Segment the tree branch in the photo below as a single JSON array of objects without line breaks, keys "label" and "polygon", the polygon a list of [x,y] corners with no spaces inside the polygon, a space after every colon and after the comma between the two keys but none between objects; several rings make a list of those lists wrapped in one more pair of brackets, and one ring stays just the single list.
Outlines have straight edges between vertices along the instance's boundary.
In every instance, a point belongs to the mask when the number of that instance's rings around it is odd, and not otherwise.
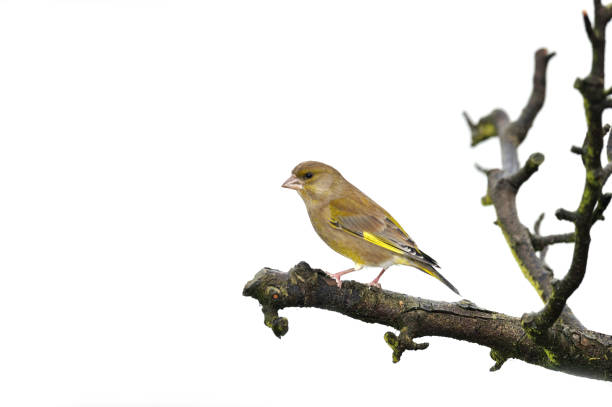
[{"label": "tree branch", "polygon": [[563,220],[568,221],[573,223],[576,222],[577,217],[577,213],[561,208],[560,208],[555,211],[555,215],[559,220]]},{"label": "tree branch", "polygon": [[508,181],[518,190],[522,184],[528,180],[539,168],[539,166],[543,163],[545,158],[543,154],[539,153],[535,153],[530,156],[528,160],[523,167],[513,174],[508,177]]},{"label": "tree branch", "polygon": [[584,152],[584,150],[580,147],[576,146],[572,146],[570,149],[571,152],[578,155],[582,155]]},{"label": "tree branch", "polygon": [[[612,380],[612,337],[593,332],[564,327],[554,327],[546,338],[547,347],[540,345],[525,333],[518,318],[483,309],[468,301],[450,303],[427,300],[379,289],[373,289],[363,284],[347,280],[340,289],[322,270],[313,270],[306,263],[302,262],[286,273],[264,268],[244,287],[243,295],[257,299],[263,308],[265,322],[279,338],[288,332],[288,320],[278,316],[278,310],[289,307],[313,307],[334,311],[365,322],[386,325],[400,331],[399,336],[390,331],[385,334],[385,340],[393,350],[393,361],[399,361],[404,351],[426,349],[427,343],[416,343],[414,339],[426,336],[440,336],[463,340],[482,345],[492,349],[491,355],[496,363],[492,370],[496,370],[509,358],[516,358],[535,365],[571,374],[604,380]],[[283,325],[279,330],[275,325]]]},{"label": "tree branch", "polygon": [[592,42],[596,41],[596,36],[591,23],[590,19],[586,10],[582,11],[584,26],[585,26],[585,30],[590,41]]},{"label": "tree branch", "polygon": [[517,149],[519,145],[523,142],[537,115],[541,109],[545,100],[546,82],[546,74],[548,63],[555,53],[548,53],[547,49],[543,48],[536,51],[535,56],[535,67],[534,71],[532,92],[526,105],[518,118],[507,126],[500,134],[500,139],[502,162],[502,168],[506,174],[512,174],[519,170],[519,163]]},{"label": "tree branch", "polygon": [[559,234],[543,236],[532,236],[532,243],[536,251],[542,251],[548,246],[559,243],[571,243],[575,242],[575,237],[574,233],[566,233],[564,234]]},{"label": "tree branch", "polygon": [[546,74],[548,62],[555,56],[555,52],[548,53],[547,49],[543,48],[536,51],[535,56],[535,67],[534,71],[532,92],[527,104],[516,121],[513,122],[510,132],[512,137],[516,139],[516,146],[520,145],[525,138],[535,119],[542,107],[545,99],[546,83]]},{"label": "tree branch", "polygon": [[[608,179],[612,173],[612,162],[609,162],[602,170],[602,182],[605,183]],[[609,148],[608,154],[612,154],[612,143],[608,142],[608,150]],[[612,137],[609,137],[609,140],[612,140]]]},{"label": "tree branch", "polygon": [[545,213],[541,213],[534,224],[534,233],[532,236],[532,244],[535,250],[539,252],[539,257],[542,262],[546,268],[552,272],[552,270],[545,262],[545,258],[547,254],[548,250],[548,245],[544,245],[540,247],[536,244],[535,240],[542,237],[541,232],[541,225],[543,220],[545,216]]},{"label": "tree branch", "polygon": [[530,335],[540,336],[557,321],[568,299],[580,285],[585,275],[591,239],[590,230],[594,222],[601,217],[609,202],[609,198],[602,198],[603,179],[602,174],[601,154],[603,147],[603,135],[610,130],[602,125],[602,115],[606,105],[606,98],[604,86],[605,30],[610,18],[609,8],[602,5],[600,1],[595,1],[595,18],[592,26],[587,14],[583,13],[587,34],[592,46],[592,60],[591,71],[586,78],[576,80],[575,86],[583,95],[587,127],[587,131],[583,146],[583,163],[586,171],[585,184],[578,209],[573,213],[565,211],[564,216],[571,213],[575,227],[575,242],[572,260],[568,273],[558,283],[543,309],[537,313],[525,314],[523,318],[524,326]]},{"label": "tree branch", "polygon": [[[513,254],[523,274],[532,285],[540,297],[545,303],[553,293],[553,286],[554,276],[552,272],[537,255],[528,229],[520,222],[516,206],[516,196],[518,189],[538,168],[544,159],[544,155],[536,153],[532,155],[523,168],[519,170],[517,149],[521,142],[525,139],[527,132],[540,109],[544,101],[545,91],[545,79],[547,64],[553,54],[548,54],[547,49],[539,49],[535,54],[534,86],[528,102],[517,121],[509,124],[503,128],[496,128],[492,133],[499,134],[502,153],[502,164],[503,170],[488,170],[487,175],[488,183],[486,196],[482,199],[494,205],[497,216],[497,223],[500,227]],[[564,314],[563,321],[571,326],[583,327],[568,307]],[[489,119],[494,113],[487,116],[486,122],[495,122]],[[503,116],[498,112],[496,117]]]},{"label": "tree branch", "polygon": [[[610,167],[610,162],[612,162],[612,136],[609,136],[608,139],[606,147],[606,155],[608,160],[608,164],[606,167]],[[604,135],[608,134],[611,130],[611,126],[609,124],[605,124],[603,130]],[[605,179],[603,182],[605,183]]]},{"label": "tree branch", "polygon": [[604,216],[603,214],[607,208],[612,198],[612,194],[606,193],[601,195],[593,212],[593,215],[591,219],[592,224],[599,220],[604,220]]}]

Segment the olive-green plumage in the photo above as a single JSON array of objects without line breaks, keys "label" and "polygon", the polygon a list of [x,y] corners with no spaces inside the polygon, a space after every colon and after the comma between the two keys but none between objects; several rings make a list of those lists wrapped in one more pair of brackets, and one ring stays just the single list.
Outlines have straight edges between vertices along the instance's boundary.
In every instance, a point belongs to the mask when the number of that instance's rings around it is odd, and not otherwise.
[{"label": "olive-green plumage", "polygon": [[434,268],[439,266],[435,260],[420,250],[415,243],[391,215],[349,182],[336,170],[330,166],[316,161],[306,161],[298,165],[293,169],[291,177],[284,183],[283,187],[297,190],[305,204],[313,227],[322,240],[334,250],[355,262],[355,268],[332,275],[341,286],[340,276],[366,266],[375,266],[384,268],[378,276],[370,285],[380,286],[378,279],[390,265],[401,264],[415,267],[438,279],[459,295],[457,289]]}]

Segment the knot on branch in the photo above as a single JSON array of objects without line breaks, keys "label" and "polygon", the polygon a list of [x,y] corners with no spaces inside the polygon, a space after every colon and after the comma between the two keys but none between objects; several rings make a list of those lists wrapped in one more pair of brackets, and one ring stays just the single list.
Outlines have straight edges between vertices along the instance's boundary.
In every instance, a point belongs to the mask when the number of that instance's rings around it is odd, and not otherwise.
[{"label": "knot on branch", "polygon": [[254,278],[247,283],[243,290],[243,295],[252,297],[258,299],[262,307],[262,311],[264,315],[264,324],[273,330],[274,335],[280,339],[283,336],[288,332],[288,322],[287,318],[278,316],[278,309],[282,308],[282,299],[287,296],[286,287],[272,280],[271,275],[276,272],[268,268],[264,268],[257,273]]},{"label": "knot on branch", "polygon": [[584,99],[588,100],[593,108],[597,107],[600,112],[605,108],[605,100],[606,96],[603,89],[604,83],[603,78],[597,75],[590,74],[583,79],[577,78],[574,82],[574,88],[580,92]]},{"label": "knot on branch", "polygon": [[496,349],[492,348],[490,352],[490,356],[495,362],[495,364],[489,369],[491,372],[498,371],[507,360],[508,360],[509,356],[507,356],[502,352]]},{"label": "knot on branch", "polygon": [[570,149],[570,153],[571,152],[578,155],[582,156],[584,153],[584,149],[581,147],[576,146],[572,146]]},{"label": "knot on branch", "polygon": [[264,314],[264,321],[265,325],[272,329],[275,336],[280,339],[283,336],[288,332],[288,319],[284,317],[279,317],[276,309],[269,307],[264,306],[262,310]]},{"label": "knot on branch", "polygon": [[400,331],[399,337],[392,332],[385,332],[384,338],[386,342],[393,350],[393,363],[399,362],[401,356],[405,350],[420,350],[425,349],[430,345],[427,343],[418,343],[414,342],[412,336],[408,327],[403,327]]},{"label": "knot on branch", "polygon": [[287,333],[289,327],[287,318],[279,317],[278,310],[288,306],[299,306],[304,301],[304,294],[307,290],[307,287],[317,284],[319,278],[324,278],[324,273],[320,270],[313,270],[306,262],[302,262],[291,269],[289,273],[282,273],[268,268],[264,268],[257,273],[245,286],[243,290],[243,295],[252,297],[258,300],[262,306],[262,311],[264,315],[264,321],[265,325],[272,329],[275,336],[280,338]]}]

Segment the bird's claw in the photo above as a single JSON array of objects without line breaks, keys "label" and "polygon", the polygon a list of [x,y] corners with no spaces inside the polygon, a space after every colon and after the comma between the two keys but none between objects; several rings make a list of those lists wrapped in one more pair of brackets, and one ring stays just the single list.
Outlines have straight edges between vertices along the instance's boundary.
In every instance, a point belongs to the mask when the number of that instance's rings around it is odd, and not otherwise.
[{"label": "bird's claw", "polygon": [[380,283],[376,282],[370,282],[369,284],[368,282],[368,286],[371,288],[374,287],[380,289],[382,288]]},{"label": "bird's claw", "polygon": [[326,271],[327,276],[335,280],[338,288],[341,288],[342,286],[342,282],[340,276],[341,275],[336,275],[341,273],[332,274],[334,273],[327,273]]}]

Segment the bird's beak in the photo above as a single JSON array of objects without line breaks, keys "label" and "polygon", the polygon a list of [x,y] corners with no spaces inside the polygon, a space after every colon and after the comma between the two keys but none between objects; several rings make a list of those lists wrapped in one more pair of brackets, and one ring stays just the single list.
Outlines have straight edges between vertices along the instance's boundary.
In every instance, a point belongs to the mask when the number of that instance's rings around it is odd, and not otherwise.
[{"label": "bird's beak", "polygon": [[291,177],[286,180],[282,185],[282,187],[290,189],[299,190],[303,189],[303,181],[296,177],[295,175],[291,175]]}]

